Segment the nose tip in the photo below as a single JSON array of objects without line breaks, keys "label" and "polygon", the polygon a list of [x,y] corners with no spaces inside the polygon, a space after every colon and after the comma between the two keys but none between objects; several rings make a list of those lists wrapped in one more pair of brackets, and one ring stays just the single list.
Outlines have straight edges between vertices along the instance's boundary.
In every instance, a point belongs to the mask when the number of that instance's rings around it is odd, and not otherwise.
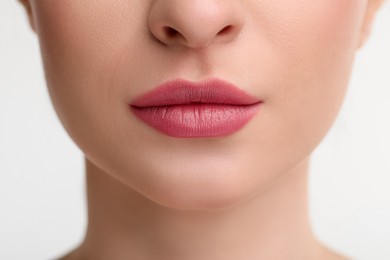
[{"label": "nose tip", "polygon": [[232,41],[239,33],[243,27],[244,23],[244,15],[237,6],[237,1],[229,1],[207,0],[203,1],[185,0],[161,0],[155,2],[150,11],[148,19],[149,29],[156,40],[166,45],[182,45],[191,48],[203,48],[213,43],[226,43]]},{"label": "nose tip", "polygon": [[[190,31],[183,29],[176,29],[172,26],[163,26],[162,28],[158,28],[153,33],[158,40],[163,43],[167,45],[178,44],[184,45],[190,48],[203,48],[207,46],[212,42],[228,42],[232,40],[238,32],[237,28],[236,28],[231,25],[227,25],[221,29],[219,28],[213,28],[214,30],[203,31],[203,32],[198,31],[194,33]],[[207,30],[204,28],[199,28],[199,30]]]}]

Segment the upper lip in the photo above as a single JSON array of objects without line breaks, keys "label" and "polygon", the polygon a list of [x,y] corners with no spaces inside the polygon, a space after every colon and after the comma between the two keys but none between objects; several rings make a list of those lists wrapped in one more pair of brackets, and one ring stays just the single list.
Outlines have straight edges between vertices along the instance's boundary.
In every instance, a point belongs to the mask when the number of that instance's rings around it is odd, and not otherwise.
[{"label": "upper lip", "polygon": [[131,103],[132,106],[137,107],[147,107],[160,106],[175,105],[197,103],[207,103],[233,105],[251,105],[262,102],[261,100],[248,94],[244,91],[233,84],[217,78],[198,82],[194,82],[182,79],[177,79],[166,82],[158,86],[153,90],[134,99]]}]

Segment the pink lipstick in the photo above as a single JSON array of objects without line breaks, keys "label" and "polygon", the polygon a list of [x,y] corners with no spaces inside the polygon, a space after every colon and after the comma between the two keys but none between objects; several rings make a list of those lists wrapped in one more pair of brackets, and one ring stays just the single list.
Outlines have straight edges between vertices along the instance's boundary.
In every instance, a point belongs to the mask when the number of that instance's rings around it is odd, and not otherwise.
[{"label": "pink lipstick", "polygon": [[262,101],[250,95],[228,82],[218,79],[213,79],[196,83],[182,79],[176,79],[160,85],[151,91],[135,99],[129,105],[131,110],[139,119],[160,132],[173,137],[185,138],[200,137],[213,137],[230,135],[238,131],[248,123],[259,110]]}]

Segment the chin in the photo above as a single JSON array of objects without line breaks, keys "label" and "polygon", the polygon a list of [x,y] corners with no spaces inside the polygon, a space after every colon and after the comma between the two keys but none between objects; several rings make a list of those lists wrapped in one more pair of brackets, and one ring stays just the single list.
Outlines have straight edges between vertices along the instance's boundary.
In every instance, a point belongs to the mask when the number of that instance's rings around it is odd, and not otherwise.
[{"label": "chin", "polygon": [[188,211],[220,211],[235,207],[250,198],[257,190],[255,180],[244,177],[253,176],[253,174],[243,174],[243,171],[227,172],[225,167],[224,171],[208,171],[207,174],[198,173],[193,171],[180,171],[180,173],[170,172],[158,172],[158,177],[152,174],[147,178],[147,182],[143,182],[142,185],[134,186],[134,182],[132,182],[133,188],[150,200],[159,205],[170,209]]},{"label": "chin", "polygon": [[155,203],[166,208],[175,210],[188,211],[220,211],[227,210],[236,206],[249,198],[249,193],[242,192],[242,193],[233,192],[229,190],[217,192],[213,190],[209,190],[207,191],[200,186],[198,190],[189,191],[185,192],[172,190],[171,192],[175,194],[162,194],[157,191],[154,193],[143,194],[149,199]]}]

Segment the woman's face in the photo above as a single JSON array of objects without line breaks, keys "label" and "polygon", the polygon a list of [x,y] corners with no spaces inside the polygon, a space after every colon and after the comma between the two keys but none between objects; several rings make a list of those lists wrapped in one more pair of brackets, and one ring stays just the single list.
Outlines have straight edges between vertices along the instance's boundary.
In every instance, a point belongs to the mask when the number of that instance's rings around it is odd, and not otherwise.
[{"label": "woman's face", "polygon": [[[338,113],[346,91],[355,53],[366,31],[367,10],[372,3],[368,0],[302,0],[298,2],[287,0],[202,0],[72,0],[30,0],[33,25],[39,37],[49,93],[60,120],[71,137],[88,159],[101,169],[157,203],[173,208],[209,210],[228,207],[245,200],[259,192],[277,179],[287,174],[307,159],[329,130]],[[264,102],[261,108],[247,125],[233,135],[209,138],[177,138],[163,134],[141,121],[130,111],[128,103],[162,83],[177,78],[198,81],[210,78],[219,78],[230,82]],[[176,34],[166,32],[165,27],[175,28]]]}]

